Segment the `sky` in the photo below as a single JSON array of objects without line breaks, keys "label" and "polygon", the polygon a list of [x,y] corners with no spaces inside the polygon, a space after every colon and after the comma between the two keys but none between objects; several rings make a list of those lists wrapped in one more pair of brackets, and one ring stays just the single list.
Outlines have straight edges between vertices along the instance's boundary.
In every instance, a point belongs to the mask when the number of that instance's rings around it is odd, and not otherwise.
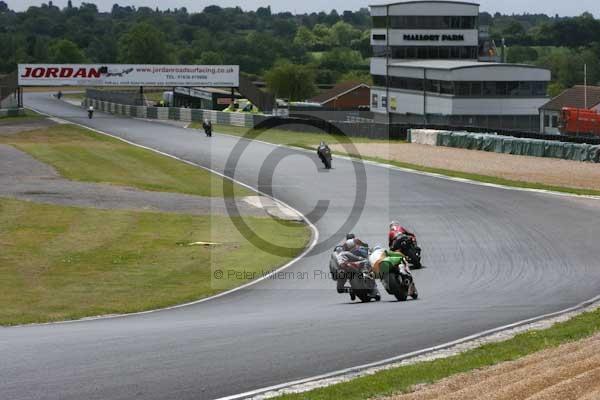
[{"label": "sky", "polygon": [[[101,11],[109,10],[115,2],[123,6],[128,5],[156,7],[160,9],[186,7],[189,12],[200,11],[207,5],[216,4],[222,7],[233,6],[239,6],[246,10],[253,10],[259,7],[270,5],[274,12],[289,11],[295,13],[300,13],[316,11],[329,11],[334,8],[339,11],[348,10],[355,10],[373,4],[385,3],[385,0],[311,0],[295,1],[281,0],[277,1],[251,0],[172,0],[160,2],[148,0],[86,0],[97,5]],[[600,14],[600,0],[574,0],[570,1],[560,0],[472,0],[481,4],[481,11],[487,11],[493,13],[497,11],[505,14],[520,13],[544,13],[550,15],[558,14],[562,16],[568,16],[579,15],[585,11],[591,12],[598,18]],[[35,0],[4,0],[11,9],[21,11],[32,5],[38,6],[45,1]],[[52,0],[55,5],[63,7],[67,4],[67,0]],[[74,5],[78,5],[81,0],[72,0]]]}]

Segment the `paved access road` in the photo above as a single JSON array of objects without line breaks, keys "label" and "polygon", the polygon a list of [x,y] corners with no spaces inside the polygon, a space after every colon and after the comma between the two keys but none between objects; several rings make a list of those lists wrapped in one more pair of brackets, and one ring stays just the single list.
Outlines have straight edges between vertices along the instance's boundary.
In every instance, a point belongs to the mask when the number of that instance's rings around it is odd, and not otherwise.
[{"label": "paved access road", "polygon": [[[317,168],[314,156],[288,149],[277,150],[284,158],[278,164],[268,157],[277,147],[251,142],[239,161],[236,178],[250,185],[269,185],[275,196],[310,216],[320,231],[321,241],[330,237],[352,214],[359,219],[353,230],[372,244],[385,242],[388,222],[394,218],[415,229],[424,247],[426,269],[415,273],[421,299],[399,304],[386,294],[381,303],[351,304],[346,296],[336,295],[333,282],[319,275],[326,270],[329,254],[315,251],[288,269],[304,279],[273,279],[216,300],[184,308],[122,318],[64,324],[0,329],[0,398],[15,399],[206,399],[229,395],[371,362],[453,340],[481,331],[568,307],[600,293],[600,201],[572,198],[480,186],[366,165],[367,193],[365,208],[352,208],[356,189],[353,162],[335,159],[335,169],[327,173]],[[170,126],[98,113],[92,121],[87,119],[83,110],[51,99],[47,94],[26,95],[26,104],[48,113],[96,128],[221,171],[238,138],[218,135],[209,140],[199,133]],[[260,167],[267,177],[274,170],[272,181],[259,177]]]}]

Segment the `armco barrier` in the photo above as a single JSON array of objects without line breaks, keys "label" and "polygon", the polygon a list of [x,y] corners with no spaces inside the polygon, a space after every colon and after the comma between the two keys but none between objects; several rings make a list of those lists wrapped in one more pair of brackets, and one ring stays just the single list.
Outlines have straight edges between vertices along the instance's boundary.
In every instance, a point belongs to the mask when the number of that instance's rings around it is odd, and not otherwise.
[{"label": "armco barrier", "polygon": [[[516,155],[521,155],[561,159],[600,163],[600,145],[595,145],[520,138],[496,135],[476,134],[461,132],[438,131],[436,137],[436,146],[460,148]],[[426,134],[418,130],[413,130],[411,133],[411,141],[415,142],[419,141],[424,142]]]},{"label": "armco barrier", "polygon": [[206,110],[136,106],[127,106],[88,98],[83,101],[83,106],[93,105],[96,110],[141,118],[168,120],[194,121],[198,122],[209,120],[214,124],[232,125],[251,129],[266,120],[270,126],[282,130],[299,132],[335,134],[340,132],[345,135],[355,137],[364,137],[374,139],[406,140],[408,128],[401,125],[390,125],[365,122],[350,122],[326,121],[317,119],[289,118],[256,114],[222,112],[210,110]]}]

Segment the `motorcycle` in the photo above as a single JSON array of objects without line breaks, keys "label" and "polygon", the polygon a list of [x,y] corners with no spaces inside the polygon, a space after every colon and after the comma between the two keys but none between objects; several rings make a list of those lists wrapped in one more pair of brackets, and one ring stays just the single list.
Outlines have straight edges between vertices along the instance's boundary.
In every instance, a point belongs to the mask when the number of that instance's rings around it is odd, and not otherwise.
[{"label": "motorcycle", "polygon": [[203,127],[205,132],[205,135],[208,137],[212,137],[212,123],[209,121],[207,121],[203,123]]},{"label": "motorcycle", "polygon": [[370,263],[374,266],[376,262],[381,264],[385,263],[390,267],[380,272],[380,278],[383,285],[387,292],[395,297],[399,301],[404,302],[410,297],[415,300],[418,298],[418,292],[412,275],[409,268],[400,257],[389,256],[385,256],[382,249],[378,250],[374,250],[370,257]]},{"label": "motorcycle", "polygon": [[93,117],[94,110],[92,109],[88,109],[88,118],[90,119],[94,118]]},{"label": "motorcycle", "polygon": [[391,249],[391,250],[395,251],[399,251],[403,253],[407,258],[407,259],[410,264],[412,269],[422,269],[421,256],[421,248],[418,246],[416,237],[412,235],[403,235],[395,241]]},{"label": "motorcycle", "polygon": [[323,163],[326,169],[331,169],[332,167],[332,156],[331,151],[328,145],[323,142],[322,141],[317,150],[317,153],[320,159]]},{"label": "motorcycle", "polygon": [[332,278],[338,282],[338,291],[348,280],[350,284],[349,292],[351,300],[354,301],[357,297],[362,303],[367,303],[373,300],[379,302],[381,299],[370,263],[367,259],[360,261],[347,263],[344,268],[340,268],[337,261],[336,252],[344,250],[338,247],[331,256],[330,265],[330,270]]}]

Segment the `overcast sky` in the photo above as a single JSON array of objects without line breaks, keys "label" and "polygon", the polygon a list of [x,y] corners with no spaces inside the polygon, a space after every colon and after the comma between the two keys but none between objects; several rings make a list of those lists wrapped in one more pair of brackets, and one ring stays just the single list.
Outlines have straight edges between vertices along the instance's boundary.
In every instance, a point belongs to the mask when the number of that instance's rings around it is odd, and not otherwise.
[{"label": "overcast sky", "polygon": [[[101,10],[109,10],[114,3],[125,5],[146,6],[164,8],[174,8],[185,7],[190,11],[201,11],[206,5],[217,4],[223,7],[232,6],[240,6],[246,10],[253,10],[261,6],[271,5],[273,11],[290,11],[296,13],[301,13],[315,11],[329,11],[334,8],[340,11],[347,10],[355,10],[373,4],[381,4],[386,2],[379,0],[312,0],[294,1],[280,0],[276,1],[250,0],[214,0],[210,1],[202,0],[172,0],[160,2],[145,0],[88,0],[87,2],[96,3]],[[551,15],[558,14],[562,16],[580,15],[584,10],[593,13],[596,17],[600,17],[600,0],[573,0],[569,1],[561,0],[480,0],[481,11],[508,13],[545,13]],[[29,0],[4,0],[11,9],[23,10],[32,5],[39,6],[43,1]],[[54,0],[53,3],[62,8],[67,4],[67,0]],[[73,0],[73,5],[78,5],[81,1]]]}]

